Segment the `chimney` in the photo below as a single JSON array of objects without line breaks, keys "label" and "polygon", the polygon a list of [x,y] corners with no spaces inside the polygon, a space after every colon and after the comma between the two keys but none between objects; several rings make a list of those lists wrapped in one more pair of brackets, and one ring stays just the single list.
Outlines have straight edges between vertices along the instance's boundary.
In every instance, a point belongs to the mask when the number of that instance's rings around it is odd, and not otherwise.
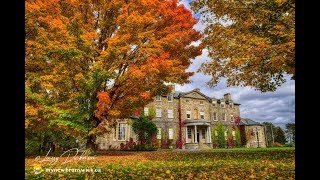
[{"label": "chimney", "polygon": [[224,93],[224,99],[227,100],[231,100],[231,94],[230,93],[226,93],[225,95]]},{"label": "chimney", "polygon": [[197,88],[193,90],[200,92],[200,89],[199,88]]}]

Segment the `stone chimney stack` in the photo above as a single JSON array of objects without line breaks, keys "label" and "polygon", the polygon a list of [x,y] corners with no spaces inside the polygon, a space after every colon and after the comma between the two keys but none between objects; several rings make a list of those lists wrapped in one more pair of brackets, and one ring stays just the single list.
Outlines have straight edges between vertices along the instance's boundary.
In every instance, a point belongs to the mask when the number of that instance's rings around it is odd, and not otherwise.
[{"label": "stone chimney stack", "polygon": [[197,88],[193,90],[200,92],[200,89],[199,88]]},{"label": "stone chimney stack", "polygon": [[225,95],[224,93],[224,99],[227,100],[231,100],[231,94],[230,93],[226,93]]}]

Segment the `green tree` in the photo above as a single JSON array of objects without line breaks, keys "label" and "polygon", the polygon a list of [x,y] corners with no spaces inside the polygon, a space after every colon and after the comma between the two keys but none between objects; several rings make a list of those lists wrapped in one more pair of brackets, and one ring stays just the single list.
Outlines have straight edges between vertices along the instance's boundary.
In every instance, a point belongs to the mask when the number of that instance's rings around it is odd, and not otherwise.
[{"label": "green tree", "polygon": [[149,119],[145,116],[140,116],[139,118],[135,119],[132,120],[132,128],[134,132],[138,135],[138,138],[139,142],[141,145],[146,144],[150,145],[151,143],[151,139],[157,132],[157,128],[156,124]]},{"label": "green tree", "polygon": [[277,142],[281,144],[285,144],[286,142],[286,140],[285,133],[281,127],[276,127],[275,130],[275,135],[274,139],[275,137],[275,142]]},{"label": "green tree", "polygon": [[266,135],[267,145],[271,145],[273,142],[275,130],[275,126],[270,122],[263,122],[262,124],[265,126],[266,130]]},{"label": "green tree", "polygon": [[286,126],[286,131],[285,131],[287,136],[288,142],[291,143],[295,143],[295,123],[287,123]]},{"label": "green tree", "polygon": [[217,137],[218,147],[221,148],[225,148],[226,146],[226,141],[225,132],[226,130],[225,125],[224,125],[220,122],[216,125]]},{"label": "green tree", "polygon": [[211,134],[212,140],[212,144],[214,149],[215,148],[219,147],[218,139],[217,128],[214,126],[212,126]]},{"label": "green tree", "polygon": [[212,79],[207,83],[212,86],[217,84],[221,78],[226,78],[229,86],[251,86],[263,92],[270,91],[275,91],[278,86],[285,82],[285,75],[288,74],[293,79],[295,79],[295,0],[238,0],[234,1],[224,0],[194,0],[191,4],[192,10],[201,14],[206,25],[204,32],[205,34],[202,44],[208,49],[211,60],[204,63],[200,69],[204,73],[212,76]]},{"label": "green tree", "polygon": [[241,135],[239,127],[236,127],[235,130],[235,146],[237,147],[241,147],[242,146],[241,139]]}]

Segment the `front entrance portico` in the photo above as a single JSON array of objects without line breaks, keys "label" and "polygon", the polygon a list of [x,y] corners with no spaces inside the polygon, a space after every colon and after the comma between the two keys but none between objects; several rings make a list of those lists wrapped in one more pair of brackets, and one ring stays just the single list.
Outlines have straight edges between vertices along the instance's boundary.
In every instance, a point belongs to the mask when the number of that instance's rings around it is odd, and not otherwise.
[{"label": "front entrance portico", "polygon": [[187,120],[185,121],[186,143],[186,149],[198,149],[199,147],[199,143],[202,143],[207,145],[210,147],[212,146],[211,137],[211,126],[210,121],[202,120]]}]

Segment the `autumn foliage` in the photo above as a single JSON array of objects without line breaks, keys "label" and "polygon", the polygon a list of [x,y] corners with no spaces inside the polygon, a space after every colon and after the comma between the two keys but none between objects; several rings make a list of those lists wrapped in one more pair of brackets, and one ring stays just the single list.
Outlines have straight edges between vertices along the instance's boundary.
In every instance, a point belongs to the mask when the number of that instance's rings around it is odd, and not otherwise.
[{"label": "autumn foliage", "polygon": [[26,35],[26,61],[25,65],[26,73],[25,79],[26,91],[26,129],[27,133],[37,132],[37,137],[41,138],[45,128],[50,131],[54,129],[63,130],[66,134],[81,135],[93,132],[101,122],[106,121],[111,123],[120,118],[127,118],[136,111],[140,111],[156,94],[167,94],[169,89],[164,82],[184,84],[193,73],[186,71],[190,64],[192,59],[201,54],[201,47],[190,44],[200,39],[202,34],[192,27],[197,23],[197,19],[193,18],[191,12],[182,5],[178,5],[178,0],[54,0],[27,0],[25,17]]},{"label": "autumn foliage", "polygon": [[193,11],[201,14],[202,18],[206,25],[204,32],[205,36],[202,43],[207,49],[211,60],[204,63],[200,70],[206,74],[213,76],[208,84],[212,86],[216,85],[222,78],[226,78],[228,86],[250,86],[263,92],[270,91],[275,91],[288,77],[295,79],[295,0],[239,0],[235,1],[215,0],[194,0],[191,4]]}]

